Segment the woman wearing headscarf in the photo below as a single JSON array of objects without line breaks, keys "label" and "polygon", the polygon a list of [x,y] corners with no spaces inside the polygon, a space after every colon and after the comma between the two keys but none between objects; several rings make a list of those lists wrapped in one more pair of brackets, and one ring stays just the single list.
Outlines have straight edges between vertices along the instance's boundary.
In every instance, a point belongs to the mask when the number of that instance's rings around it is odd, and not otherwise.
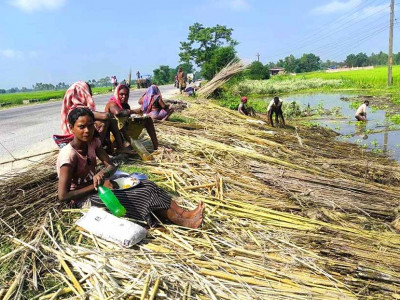
[{"label": "woman wearing headscarf", "polygon": [[139,103],[141,106],[141,111],[146,114],[150,116],[154,120],[159,120],[163,121],[168,119],[170,115],[174,112],[174,108],[170,105],[165,104],[162,98],[161,93],[157,85],[151,85],[143,96],[140,98]]},{"label": "woman wearing headscarf", "polygon": [[[104,206],[96,192],[98,186],[103,185],[113,190],[113,184],[108,179],[117,170],[102,147],[100,141],[94,137],[95,129],[93,112],[85,107],[77,107],[68,114],[68,126],[73,135],[73,140],[59,152],[57,161],[58,187],[58,196],[59,200],[73,207]],[[157,226],[159,220],[166,219],[177,225],[190,228],[199,228],[203,221],[204,203],[200,201],[195,209],[189,211],[180,207],[172,198],[170,194],[149,180],[141,180],[137,186],[131,188],[114,190],[115,195],[126,209],[126,217],[146,221],[149,227]],[[97,158],[103,162],[104,168],[97,170]]]},{"label": "woman wearing headscarf", "polygon": [[83,81],[78,81],[71,85],[67,90],[64,96],[61,111],[61,128],[64,135],[64,140],[73,139],[72,133],[68,124],[68,114],[74,109],[78,107],[87,107],[94,113],[96,133],[100,138],[103,145],[110,130],[114,134],[117,146],[117,152],[126,153],[130,152],[123,144],[122,138],[118,129],[117,123],[114,119],[112,114],[96,111],[96,106],[92,97],[92,93],[90,85]]},{"label": "woman wearing headscarf", "polygon": [[114,95],[110,98],[106,105],[105,112],[113,114],[118,120],[118,126],[126,142],[130,140],[129,132],[137,132],[138,136],[144,127],[147,131],[152,141],[154,150],[158,150],[158,142],[154,125],[152,118],[147,117],[141,118],[137,118],[132,121],[128,118],[133,114],[142,114],[141,108],[133,109],[133,111],[128,103],[129,97],[129,88],[125,85],[121,84],[116,87]]}]

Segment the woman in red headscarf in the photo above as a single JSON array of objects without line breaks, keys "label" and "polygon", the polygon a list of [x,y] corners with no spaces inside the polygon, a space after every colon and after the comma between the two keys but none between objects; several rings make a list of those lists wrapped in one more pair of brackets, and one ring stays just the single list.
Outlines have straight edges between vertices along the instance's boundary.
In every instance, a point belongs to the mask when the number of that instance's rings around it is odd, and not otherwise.
[{"label": "woman in red headscarf", "polygon": [[[125,141],[129,141],[130,138],[127,132],[128,130],[129,122],[130,122],[128,118],[133,114],[137,114],[141,115],[142,113],[141,108],[132,109],[128,103],[129,97],[129,88],[125,85],[121,84],[116,87],[114,95],[110,98],[106,105],[105,111],[109,113],[118,118],[119,123],[119,127],[123,136]],[[155,129],[154,124],[152,119],[148,117],[134,119],[133,124],[135,127],[139,127],[140,131],[145,127],[152,141],[154,150],[158,150],[158,142]]]},{"label": "woman in red headscarf", "polygon": [[122,138],[119,132],[117,124],[112,115],[102,112],[96,111],[96,106],[92,97],[92,93],[90,85],[83,81],[78,81],[71,85],[67,90],[64,96],[61,111],[61,128],[63,132],[63,136],[58,135],[54,136],[54,140],[62,139],[65,144],[73,140],[73,136],[68,125],[68,114],[74,109],[78,107],[87,107],[94,113],[96,133],[100,138],[103,145],[106,138],[110,131],[114,134],[117,146],[117,152],[126,153],[131,153],[131,151],[125,148],[123,144]]}]

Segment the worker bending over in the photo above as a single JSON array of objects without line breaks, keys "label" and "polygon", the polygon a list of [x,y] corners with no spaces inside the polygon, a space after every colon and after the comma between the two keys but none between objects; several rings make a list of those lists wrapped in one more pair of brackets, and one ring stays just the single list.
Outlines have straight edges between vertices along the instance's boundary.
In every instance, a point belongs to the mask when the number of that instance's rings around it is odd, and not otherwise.
[{"label": "worker bending over", "polygon": [[274,99],[270,102],[268,107],[267,110],[267,122],[272,126],[274,126],[272,118],[272,114],[275,113],[275,120],[276,124],[279,124],[279,120],[278,117],[280,117],[282,121],[283,126],[285,126],[285,121],[283,116],[282,105],[283,101],[278,97],[274,97]]},{"label": "worker bending over", "polygon": [[365,100],[364,103],[359,106],[355,114],[355,118],[359,121],[367,121],[367,115],[366,111],[368,106],[369,106],[369,101],[367,100]]},{"label": "worker bending over", "polygon": [[248,107],[246,106],[247,102],[247,96],[246,98],[245,96],[241,98],[241,102],[238,107],[238,112],[241,114],[251,116],[253,117],[256,116],[256,112],[255,111],[252,107]]}]

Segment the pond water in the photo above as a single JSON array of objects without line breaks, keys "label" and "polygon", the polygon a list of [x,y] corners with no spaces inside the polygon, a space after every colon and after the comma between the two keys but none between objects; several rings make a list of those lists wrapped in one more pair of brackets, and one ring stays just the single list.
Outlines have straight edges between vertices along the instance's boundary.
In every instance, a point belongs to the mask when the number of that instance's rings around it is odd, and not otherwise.
[{"label": "pond water", "polygon": [[374,108],[373,99],[370,100],[370,105],[367,109],[367,122],[357,122],[354,116],[356,109],[351,101],[342,100],[343,97],[353,99],[360,101],[355,95],[341,94],[315,94],[311,95],[304,95],[288,96],[283,99],[286,102],[297,101],[304,109],[309,105],[312,109],[322,105],[324,109],[333,110],[338,107],[340,108],[340,115],[336,117],[334,116],[322,116],[312,121],[317,123],[321,126],[327,126],[341,135],[337,138],[340,140],[357,143],[364,147],[368,148],[379,153],[384,153],[400,162],[400,126],[393,123],[390,119],[391,115],[400,113],[399,107],[390,113],[384,110]]}]

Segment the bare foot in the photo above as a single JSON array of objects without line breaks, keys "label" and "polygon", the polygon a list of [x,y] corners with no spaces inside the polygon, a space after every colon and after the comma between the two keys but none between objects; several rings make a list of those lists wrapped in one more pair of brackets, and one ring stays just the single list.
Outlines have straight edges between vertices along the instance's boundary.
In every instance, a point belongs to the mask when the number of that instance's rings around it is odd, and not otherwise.
[{"label": "bare foot", "polygon": [[199,212],[204,210],[204,203],[202,202],[200,202],[197,207],[193,210],[189,211],[184,211],[182,214],[183,217],[186,218],[192,218],[198,214]]},{"label": "bare foot", "polygon": [[196,213],[190,218],[183,218],[182,221],[182,226],[195,229],[200,227],[202,224],[203,220],[203,216],[205,207],[203,203],[201,202],[195,210],[191,211]]}]

